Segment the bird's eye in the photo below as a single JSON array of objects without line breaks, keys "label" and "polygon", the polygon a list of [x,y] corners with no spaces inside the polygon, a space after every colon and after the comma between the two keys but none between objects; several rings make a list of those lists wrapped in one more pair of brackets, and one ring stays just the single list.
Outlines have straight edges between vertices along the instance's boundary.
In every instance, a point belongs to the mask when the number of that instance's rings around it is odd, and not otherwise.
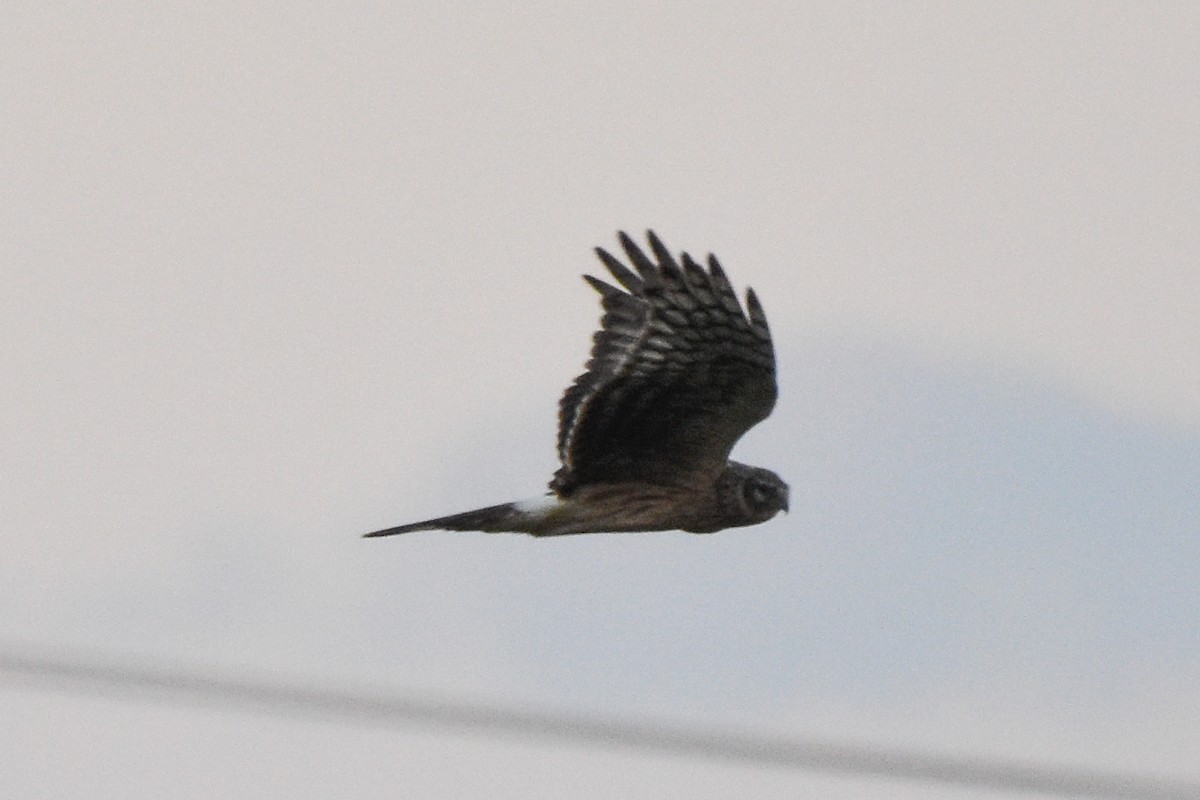
[{"label": "bird's eye", "polygon": [[752,507],[761,507],[766,503],[769,493],[767,489],[763,484],[756,482],[751,482],[747,485],[745,494],[748,504]]}]

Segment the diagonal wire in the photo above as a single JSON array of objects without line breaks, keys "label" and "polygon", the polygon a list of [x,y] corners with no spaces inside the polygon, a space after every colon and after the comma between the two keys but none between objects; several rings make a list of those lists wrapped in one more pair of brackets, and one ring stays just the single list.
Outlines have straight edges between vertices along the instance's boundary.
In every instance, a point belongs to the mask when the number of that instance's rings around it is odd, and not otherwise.
[{"label": "diagonal wire", "polygon": [[388,693],[327,688],[260,677],[252,678],[166,666],[150,666],[74,657],[66,658],[0,647],[0,675],[17,682],[66,691],[126,697],[147,697],[205,705],[400,727],[437,728],[487,735],[549,740],[848,775],[914,780],[1016,792],[1038,792],[1071,797],[1137,800],[1198,800],[1200,784],[1157,777],[1044,765],[1025,762],[942,756],[904,750],[857,746],[733,731],[702,730],[652,722],[606,718],[584,714],[526,710],[509,706]]}]

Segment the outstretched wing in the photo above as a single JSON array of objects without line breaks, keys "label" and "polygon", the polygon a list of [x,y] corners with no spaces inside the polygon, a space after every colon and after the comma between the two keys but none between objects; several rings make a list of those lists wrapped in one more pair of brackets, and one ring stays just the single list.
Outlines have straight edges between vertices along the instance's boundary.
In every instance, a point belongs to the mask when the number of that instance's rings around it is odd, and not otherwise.
[{"label": "outstretched wing", "polygon": [[772,341],[763,310],[752,290],[746,292],[747,316],[715,256],[709,256],[707,272],[684,252],[678,263],[652,231],[647,234],[653,261],[623,232],[618,235],[633,270],[600,247],[595,252],[624,290],[590,276],[584,277],[601,295],[604,312],[586,370],[565,392],[560,402],[559,456],[563,462],[550,487],[565,495],[581,484],[637,481],[676,486],[707,485],[724,468],[733,445],[748,429],[769,415],[777,395]]}]

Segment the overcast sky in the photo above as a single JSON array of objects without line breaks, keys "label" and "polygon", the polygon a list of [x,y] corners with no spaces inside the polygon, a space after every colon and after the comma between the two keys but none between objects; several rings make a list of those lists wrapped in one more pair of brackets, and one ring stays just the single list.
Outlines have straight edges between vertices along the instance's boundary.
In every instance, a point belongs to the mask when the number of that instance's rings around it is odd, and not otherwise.
[{"label": "overcast sky", "polygon": [[[519,704],[751,728],[804,737],[1200,778],[1200,30],[1200,7],[1189,3],[611,3],[587,12],[559,4],[216,4],[10,3],[0,26],[0,645],[18,643]],[[673,533],[558,538],[432,533],[365,542],[360,532],[540,493],[553,470],[556,399],[583,365],[599,305],[579,274],[600,269],[590,249],[651,226],[676,250],[719,255],[735,285],[759,292],[775,335],[781,395],[775,414],[744,439],[736,457],[777,471],[792,484],[792,512],[761,526],[704,537]],[[0,682],[0,782],[18,797],[669,797],[994,798],[1000,794],[764,770],[684,759],[78,697]]]}]

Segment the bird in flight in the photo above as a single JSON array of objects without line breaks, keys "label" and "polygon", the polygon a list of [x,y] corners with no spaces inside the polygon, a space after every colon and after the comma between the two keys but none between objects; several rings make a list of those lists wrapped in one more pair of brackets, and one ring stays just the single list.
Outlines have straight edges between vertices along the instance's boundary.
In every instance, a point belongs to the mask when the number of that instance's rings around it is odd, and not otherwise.
[{"label": "bird in flight", "polygon": [[728,460],[736,440],[771,413],[777,394],[773,345],[763,309],[752,289],[747,291],[745,312],[716,257],[709,255],[706,270],[684,252],[677,261],[652,231],[646,233],[652,259],[625,232],[618,235],[629,265],[600,247],[595,252],[622,289],[586,274],[584,278],[600,294],[603,314],[586,369],[564,392],[559,407],[558,452],[561,462],[544,497],[502,504],[372,532],[370,538],[424,530],[515,532],[546,536],[586,533],[673,530],[704,533],[765,522],[788,508],[788,485],[774,472]]}]

